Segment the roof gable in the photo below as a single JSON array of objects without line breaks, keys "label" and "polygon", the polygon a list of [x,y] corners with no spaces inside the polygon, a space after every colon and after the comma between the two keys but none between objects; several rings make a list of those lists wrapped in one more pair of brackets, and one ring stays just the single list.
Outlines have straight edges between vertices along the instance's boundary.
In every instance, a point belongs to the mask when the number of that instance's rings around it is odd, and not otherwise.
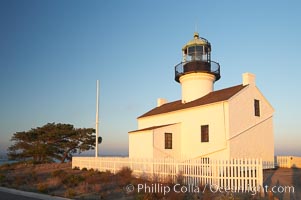
[{"label": "roof gable", "polygon": [[213,103],[227,100],[229,99],[240,91],[247,86],[239,85],[238,85],[236,86],[235,86],[212,92],[200,98],[190,102],[186,103],[183,104],[181,100],[176,101],[164,104],[164,105],[155,108],[138,117],[139,118],[147,117],[149,116],[161,114],[170,112],[189,108]]}]

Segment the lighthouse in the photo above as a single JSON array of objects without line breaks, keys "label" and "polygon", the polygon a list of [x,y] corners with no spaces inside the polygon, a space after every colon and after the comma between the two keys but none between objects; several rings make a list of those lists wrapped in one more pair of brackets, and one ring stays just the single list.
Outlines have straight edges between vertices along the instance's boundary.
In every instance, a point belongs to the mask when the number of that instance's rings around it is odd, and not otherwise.
[{"label": "lighthouse", "polygon": [[211,61],[211,45],[207,39],[200,37],[198,33],[194,33],[193,39],[183,46],[182,51],[182,62],[175,66],[175,80],[181,84],[182,94],[182,103],[187,103],[200,98],[204,96],[213,91],[214,82],[220,79],[220,66],[218,62]]},{"label": "lighthouse", "polygon": [[219,63],[215,62],[211,60],[211,44],[204,38],[200,37],[198,33],[194,33],[193,38],[184,45],[182,49],[182,59],[180,63],[175,66],[175,81],[181,85],[182,93],[182,98],[169,102],[165,99],[160,98],[157,102],[157,106],[152,108],[137,118],[138,125],[138,129],[129,132],[129,158],[141,158],[162,159],[169,158],[182,159],[184,155],[185,160],[193,159],[212,160],[219,160],[237,158],[262,158],[263,162],[271,164],[266,168],[273,167],[274,158],[273,123],[273,117],[274,109],[261,92],[255,82],[255,75],[250,73],[244,73],[240,84],[217,90],[213,90],[214,83],[221,78]]}]

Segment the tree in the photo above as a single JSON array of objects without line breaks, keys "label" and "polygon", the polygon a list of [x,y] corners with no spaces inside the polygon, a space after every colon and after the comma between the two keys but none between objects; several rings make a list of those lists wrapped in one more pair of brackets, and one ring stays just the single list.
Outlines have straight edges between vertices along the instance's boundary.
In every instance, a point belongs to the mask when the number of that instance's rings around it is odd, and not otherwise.
[{"label": "tree", "polygon": [[80,153],[87,150],[94,149],[95,145],[95,129],[91,128],[74,128],[74,126],[70,124],[61,124],[49,123],[43,126],[35,128],[28,131],[18,132],[14,133],[11,139],[11,141],[15,143],[8,148],[8,155],[10,159],[19,160],[26,160],[31,159],[35,162],[43,163],[46,162],[51,162],[55,160],[60,160],[61,162],[65,162],[65,160],[71,160],[72,154],[76,153]]}]

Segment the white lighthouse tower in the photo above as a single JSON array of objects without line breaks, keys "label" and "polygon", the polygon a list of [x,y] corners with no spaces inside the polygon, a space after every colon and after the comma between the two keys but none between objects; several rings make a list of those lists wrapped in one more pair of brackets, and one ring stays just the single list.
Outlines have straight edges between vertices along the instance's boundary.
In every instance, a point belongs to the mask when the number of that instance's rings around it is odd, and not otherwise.
[{"label": "white lighthouse tower", "polygon": [[218,62],[211,61],[211,44],[205,38],[199,37],[199,33],[194,33],[194,39],[190,41],[182,48],[183,56],[182,62],[175,66],[175,80],[181,84],[182,90],[182,103],[187,103],[202,97],[209,93],[213,91],[213,86],[214,82],[220,79],[220,66]]}]

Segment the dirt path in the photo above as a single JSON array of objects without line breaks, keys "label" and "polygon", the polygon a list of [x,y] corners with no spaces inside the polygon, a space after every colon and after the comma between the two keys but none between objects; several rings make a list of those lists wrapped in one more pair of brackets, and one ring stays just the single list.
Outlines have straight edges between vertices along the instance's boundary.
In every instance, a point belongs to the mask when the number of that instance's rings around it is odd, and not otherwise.
[{"label": "dirt path", "polygon": [[279,168],[280,169],[272,170],[266,170],[264,173],[264,188],[268,188],[264,190],[266,191],[272,191],[274,192],[270,192],[269,196],[273,196],[272,195],[280,200],[300,200],[301,198],[301,169],[297,169]]}]

